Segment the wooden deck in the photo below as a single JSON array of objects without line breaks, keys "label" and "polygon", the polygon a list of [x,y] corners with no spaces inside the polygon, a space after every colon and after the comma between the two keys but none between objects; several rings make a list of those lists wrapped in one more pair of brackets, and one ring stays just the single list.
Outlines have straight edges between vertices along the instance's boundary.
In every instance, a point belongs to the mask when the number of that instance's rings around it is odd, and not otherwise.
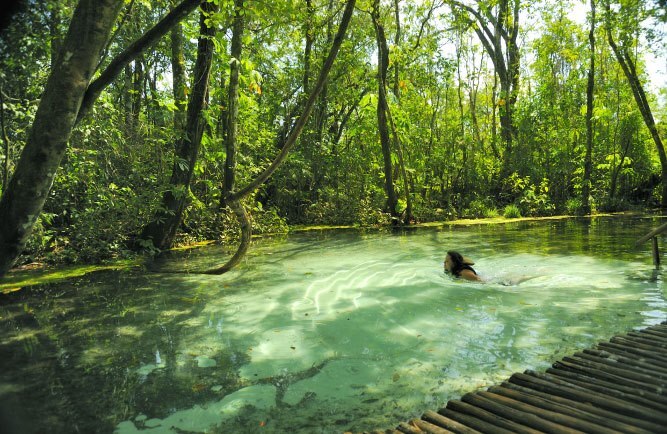
[{"label": "wooden deck", "polygon": [[640,331],[614,337],[608,342],[599,343],[594,349],[588,349],[556,362],[545,372],[528,371],[514,374],[500,385],[464,395],[460,400],[451,400],[439,411],[426,411],[421,418],[402,423],[394,430],[384,431],[390,433],[424,434],[467,433],[596,433],[667,433],[667,322]]}]

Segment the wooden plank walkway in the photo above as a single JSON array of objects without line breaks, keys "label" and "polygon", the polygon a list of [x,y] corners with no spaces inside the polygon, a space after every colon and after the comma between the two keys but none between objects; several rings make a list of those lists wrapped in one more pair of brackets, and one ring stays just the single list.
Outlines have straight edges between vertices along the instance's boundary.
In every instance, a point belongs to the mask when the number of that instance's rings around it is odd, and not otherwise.
[{"label": "wooden plank walkway", "polygon": [[397,434],[496,433],[500,434],[521,433],[667,433],[667,322],[641,330],[614,337],[609,341],[562,359],[544,372],[527,371],[513,374],[507,381],[483,391],[468,393],[459,400],[451,400],[439,411],[426,411],[421,418],[402,423],[395,429],[384,432]]}]

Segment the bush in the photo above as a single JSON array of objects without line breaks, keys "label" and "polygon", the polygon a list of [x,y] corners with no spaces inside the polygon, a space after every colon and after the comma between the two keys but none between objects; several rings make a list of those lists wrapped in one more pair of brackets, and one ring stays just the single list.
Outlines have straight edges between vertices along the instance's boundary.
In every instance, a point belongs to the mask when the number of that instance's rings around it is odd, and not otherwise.
[{"label": "bush", "polygon": [[504,217],[509,219],[514,218],[518,218],[522,217],[519,207],[513,204],[510,204],[505,207],[503,214]]},{"label": "bush", "polygon": [[580,198],[571,198],[566,201],[565,207],[567,215],[579,215],[581,211],[582,206],[582,202]]},{"label": "bush", "polygon": [[556,206],[552,203],[548,194],[549,189],[547,180],[543,179],[538,186],[530,184],[525,188],[519,201],[520,206],[525,215],[536,216],[544,216],[553,215]]},{"label": "bush", "polygon": [[467,217],[476,218],[492,218],[498,216],[498,211],[494,206],[490,198],[486,198],[482,199],[476,199],[471,202],[470,203],[468,210],[464,211],[464,215]]}]

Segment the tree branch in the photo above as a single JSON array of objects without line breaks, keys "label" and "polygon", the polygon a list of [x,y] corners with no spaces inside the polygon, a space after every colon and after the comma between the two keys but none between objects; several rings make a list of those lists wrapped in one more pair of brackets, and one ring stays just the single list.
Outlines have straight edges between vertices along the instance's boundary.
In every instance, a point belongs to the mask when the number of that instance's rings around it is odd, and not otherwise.
[{"label": "tree branch", "polygon": [[305,125],[323,88],[330,70],[341,46],[348,26],[354,11],[354,6],[357,0],[348,0],[336,35],[334,41],[327,58],[319,74],[318,79],[305,105],[303,112],[300,116],[286,141],[285,145],[269,167],[254,180],[244,188],[237,192],[230,195],[229,200],[239,200],[252,192],[268,179],[277,169],[287,156],[288,152],[294,145]]},{"label": "tree branch", "polygon": [[170,12],[152,28],[113,59],[104,71],[88,87],[84,96],[76,121],[77,125],[88,113],[103,90],[118,76],[125,66],[154,44],[163,36],[175,25],[196,9],[203,0],[182,0],[184,1]]}]

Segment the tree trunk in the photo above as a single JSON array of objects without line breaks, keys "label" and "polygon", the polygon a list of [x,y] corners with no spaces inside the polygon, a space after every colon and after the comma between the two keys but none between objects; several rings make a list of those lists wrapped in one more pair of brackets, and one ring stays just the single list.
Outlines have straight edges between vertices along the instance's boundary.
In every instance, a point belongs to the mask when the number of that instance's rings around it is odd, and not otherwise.
[{"label": "tree trunk", "polygon": [[3,171],[2,178],[2,189],[0,193],[5,191],[8,186],[9,176],[10,154],[10,145],[5,126],[5,120],[4,95],[3,90],[0,84],[0,133],[2,137],[4,153]]},{"label": "tree trunk", "polygon": [[[645,123],[653,139],[657,149],[661,165],[661,178],[662,188],[661,209],[667,209],[667,156],[653,117],[652,112],[636,70],[634,62],[625,47],[618,47],[613,38],[611,30],[608,23],[607,33],[609,43],[630,85],[635,100]],[[609,5],[607,4],[607,13],[609,13]]]},{"label": "tree trunk", "polygon": [[392,157],[390,140],[386,108],[388,104],[386,100],[386,80],[389,61],[388,52],[388,48],[384,29],[380,22],[379,0],[374,0],[372,16],[375,30],[378,49],[378,97],[377,110],[378,128],[384,164],[385,186],[385,192],[387,197],[386,206],[386,211],[390,213],[392,219],[398,219],[398,214],[397,209],[398,199],[395,190],[392,163]]},{"label": "tree trunk", "polygon": [[141,111],[144,95],[144,85],[143,87],[144,80],[143,55],[139,55],[134,62],[134,69],[132,77],[132,109],[131,113],[132,125],[135,129],[138,126],[139,118]]},{"label": "tree trunk", "polygon": [[306,4],[306,14],[307,12],[306,22],[304,26],[305,39],[304,58],[303,89],[304,94],[309,92],[309,84],[311,64],[311,60],[312,48],[314,40],[314,31],[312,27],[312,21],[314,18],[314,9],[312,4],[312,0],[305,0]]},{"label": "tree trunk", "polygon": [[[395,41],[395,46],[399,48],[402,40],[402,35],[400,17],[400,5],[399,7],[400,0],[394,0],[394,19],[396,28]],[[393,83],[393,92],[396,98],[400,100],[400,67],[399,62],[394,62],[393,67],[394,78]]]},{"label": "tree trunk", "polygon": [[15,262],[22,250],[40,214],[67,146],[69,138],[82,105],[82,101],[123,1],[119,0],[81,0],[75,11],[58,60],[49,77],[30,132],[14,174],[0,202],[0,276],[4,275]]},{"label": "tree trunk", "polygon": [[590,55],[590,67],[588,73],[587,90],[586,133],[587,131],[586,148],[586,152],[584,162],[584,168],[582,192],[582,204],[580,212],[585,215],[592,213],[589,199],[591,186],[592,158],[593,132],[593,118],[594,96],[595,68],[595,0],[590,0],[591,10],[591,25],[589,33]]},{"label": "tree trunk", "polygon": [[618,178],[623,167],[628,152],[633,139],[632,134],[633,136],[634,131],[622,131],[620,139],[622,148],[622,152],[619,163],[615,167],[612,173],[610,184],[610,194],[609,192],[610,205],[613,204],[613,200],[615,196],[617,185]]},{"label": "tree trunk", "polygon": [[86,116],[103,90],[111,83],[126,66],[147,49],[159,41],[161,37],[171,30],[172,27],[178,23],[193,11],[203,0],[183,0],[177,7],[172,10],[153,27],[112,60],[104,71],[88,86],[76,120],[77,123]]},{"label": "tree trunk", "polygon": [[188,202],[189,190],[193,172],[199,151],[203,129],[203,121],[200,114],[205,104],[214,47],[213,39],[216,32],[215,27],[208,24],[209,15],[215,12],[216,6],[212,3],[204,2],[201,7],[200,26],[200,37],[198,43],[197,61],[194,68],[192,92],[188,103],[186,128],[178,142],[170,182],[170,188],[163,194],[162,203],[153,220],[143,230],[139,238],[143,240],[151,240],[155,248],[162,250],[171,247],[178,228],[182,222],[184,210]]},{"label": "tree trunk", "polygon": [[[516,133],[516,128],[514,124],[514,108],[517,98],[519,88],[520,54],[518,43],[519,16],[520,4],[519,0],[501,0],[497,2],[497,13],[495,17],[489,8],[477,10],[455,0],[451,0],[452,5],[473,15],[474,19],[469,18],[479,39],[491,59],[500,84],[500,93],[497,103],[499,112],[500,130],[500,135],[505,146],[499,178],[500,185],[513,171],[514,140]],[[493,31],[489,28],[488,23],[493,24]],[[502,184],[499,188],[502,192]]]},{"label": "tree trunk", "polygon": [[233,24],[231,46],[231,56],[229,78],[227,110],[226,111],[227,115],[224,140],[226,152],[226,158],[224,170],[223,199],[228,197],[235,191],[236,157],[236,146],[238,126],[239,98],[239,75],[242,52],[242,41],[244,29],[243,0],[235,0],[235,12]]},{"label": "tree trunk", "polygon": [[[278,155],[274,160],[271,165],[245,187],[237,192],[230,192],[226,198],[227,202],[234,206],[253,192],[273,174],[286,158],[289,152],[296,142],[304,127],[324,86],[329,73],[338,53],[354,11],[356,0],[347,0],[344,12],[336,35],[327,57],[321,69],[317,80],[305,104],[301,113]],[[237,251],[231,259],[221,267],[203,272],[207,274],[221,274],[230,270],[240,262],[248,248],[250,237],[249,220],[242,206],[234,210],[241,223],[242,239]]]},{"label": "tree trunk", "polygon": [[[186,84],[185,63],[183,51],[183,33],[182,26],[179,21],[171,30],[171,61],[172,71],[173,93],[176,109],[174,113],[174,127],[175,131],[183,131],[186,123],[186,107],[187,103],[186,88]],[[177,5],[177,0],[171,0],[172,7]]]}]

